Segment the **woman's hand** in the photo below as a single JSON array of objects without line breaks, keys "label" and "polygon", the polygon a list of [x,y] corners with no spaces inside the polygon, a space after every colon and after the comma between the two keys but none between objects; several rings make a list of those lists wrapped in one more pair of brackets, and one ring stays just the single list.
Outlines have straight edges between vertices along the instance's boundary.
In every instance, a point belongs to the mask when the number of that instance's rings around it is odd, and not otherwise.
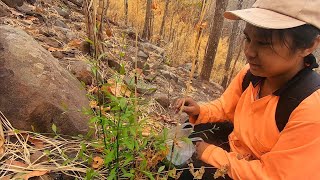
[{"label": "woman's hand", "polygon": [[[178,113],[183,105],[183,112],[187,113],[187,114],[195,119],[197,119],[200,112],[200,107],[192,98],[188,97],[186,98],[181,98],[177,100],[176,101],[174,107],[177,113]],[[184,106],[183,104],[184,101]]]},{"label": "woman's hand", "polygon": [[202,141],[203,142],[197,142],[196,145],[196,151],[198,159],[200,159],[201,158],[203,153],[205,150],[210,144],[207,143]]}]

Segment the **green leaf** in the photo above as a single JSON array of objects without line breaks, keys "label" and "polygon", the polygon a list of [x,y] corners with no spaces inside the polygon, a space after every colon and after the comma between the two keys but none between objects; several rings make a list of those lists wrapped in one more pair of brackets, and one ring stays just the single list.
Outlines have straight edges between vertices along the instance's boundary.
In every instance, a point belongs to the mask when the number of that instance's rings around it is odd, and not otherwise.
[{"label": "green leaf", "polygon": [[123,58],[125,56],[125,52],[120,52],[119,54],[120,58]]},{"label": "green leaf", "polygon": [[110,174],[107,179],[108,180],[112,180],[116,178],[116,172],[117,168],[113,168],[110,173]]},{"label": "green leaf", "polygon": [[111,110],[112,111],[119,111],[120,109],[120,107],[118,106],[114,106],[116,107],[112,107]]},{"label": "green leaf", "polygon": [[95,178],[93,177],[95,177],[99,174],[97,172],[92,169],[87,169],[86,174],[85,180],[90,180]]},{"label": "green leaf", "polygon": [[85,40],[92,45],[94,44],[94,42],[88,38],[85,39]]},{"label": "green leaf", "polygon": [[125,110],[127,103],[126,99],[125,98],[121,98],[119,102],[120,108],[123,110]]},{"label": "green leaf", "polygon": [[158,173],[162,172],[164,170],[165,166],[161,166],[158,170]]},{"label": "green leaf", "polygon": [[115,155],[114,150],[111,150],[111,151],[107,153],[104,159],[104,163],[107,164],[108,164],[115,159]]},{"label": "green leaf", "polygon": [[134,144],[131,140],[130,142],[130,139],[125,139],[123,142],[126,146],[128,149],[133,150],[134,148]]},{"label": "green leaf", "polygon": [[85,159],[84,153],[86,150],[87,149],[85,144],[83,143],[85,142],[81,142],[80,144],[81,148],[78,155],[79,158],[82,158],[82,160],[86,160]]},{"label": "green leaf", "polygon": [[44,150],[44,154],[49,155],[52,153],[48,150]]},{"label": "green leaf", "polygon": [[133,160],[134,160],[134,159],[133,155],[129,154],[125,154],[127,155],[124,155],[126,159],[124,163],[123,162],[123,166],[125,166],[130,162]]},{"label": "green leaf", "polygon": [[125,73],[125,68],[124,64],[121,64],[120,71],[120,75],[124,75]]},{"label": "green leaf", "polygon": [[144,171],[141,172],[143,173],[149,178],[152,180],[155,180],[153,176],[150,172]]},{"label": "green leaf", "polygon": [[130,178],[135,176],[133,175],[135,174],[130,173],[125,173],[125,175],[124,173],[122,177]]},{"label": "green leaf", "polygon": [[130,133],[133,135],[131,136],[136,136],[136,130],[134,128],[130,128]]},{"label": "green leaf", "polygon": [[55,124],[52,124],[52,129],[55,134],[57,134],[57,128]]},{"label": "green leaf", "polygon": [[94,123],[99,122],[99,117],[97,116],[93,116],[95,117],[92,117],[89,121],[90,124]]}]

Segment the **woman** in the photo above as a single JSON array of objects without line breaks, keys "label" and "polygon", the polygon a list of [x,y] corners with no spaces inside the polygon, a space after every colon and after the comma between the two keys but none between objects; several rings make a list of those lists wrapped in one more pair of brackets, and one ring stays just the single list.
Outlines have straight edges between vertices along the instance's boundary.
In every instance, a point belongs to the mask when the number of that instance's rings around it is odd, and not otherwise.
[{"label": "woman", "polygon": [[[245,38],[245,46],[244,51],[248,64],[238,74],[220,98],[212,102],[200,105],[190,98],[186,98],[183,109],[190,117],[190,122],[195,124],[214,123],[229,120],[235,126],[229,137],[230,153],[218,146],[204,142],[198,142],[196,146],[198,156],[200,160],[216,168],[225,168],[227,175],[233,179],[273,179],[320,179],[320,153],[320,118],[317,114],[320,110],[320,89],[313,92],[300,103],[291,113],[283,128],[279,128],[275,118],[279,96],[279,92],[284,91],[294,78],[301,76],[301,72],[318,66],[315,58],[312,54],[320,43],[320,0],[279,0],[275,1],[267,0],[259,0],[249,9],[226,12],[224,16],[229,19],[234,20],[241,19],[247,22],[244,32]],[[255,84],[251,83],[246,89],[242,88],[243,81],[248,69],[258,80]],[[175,108],[180,109],[184,99],[178,99]],[[185,171],[182,179],[188,179]]]}]

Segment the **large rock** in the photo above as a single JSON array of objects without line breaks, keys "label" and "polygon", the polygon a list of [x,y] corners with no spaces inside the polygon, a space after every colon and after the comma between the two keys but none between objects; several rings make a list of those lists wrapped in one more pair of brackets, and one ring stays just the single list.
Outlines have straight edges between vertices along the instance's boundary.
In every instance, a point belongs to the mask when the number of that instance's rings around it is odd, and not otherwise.
[{"label": "large rock", "polygon": [[75,135],[79,133],[85,133],[88,129],[87,122],[89,118],[80,111],[84,108],[88,108],[89,103],[84,88],[82,88],[81,83],[66,70],[60,66],[57,60],[47,51],[43,48],[31,37],[21,30],[15,29],[9,26],[0,26],[0,111],[2,111],[13,125],[16,129],[31,130],[33,128],[38,132],[52,132],[51,128],[53,123],[57,126],[58,132],[64,134]]},{"label": "large rock", "polygon": [[11,13],[8,6],[1,1],[0,2],[0,17],[9,16]]},{"label": "large rock", "polygon": [[10,7],[15,8],[19,6],[22,6],[24,1],[25,0],[0,0],[9,6]]}]

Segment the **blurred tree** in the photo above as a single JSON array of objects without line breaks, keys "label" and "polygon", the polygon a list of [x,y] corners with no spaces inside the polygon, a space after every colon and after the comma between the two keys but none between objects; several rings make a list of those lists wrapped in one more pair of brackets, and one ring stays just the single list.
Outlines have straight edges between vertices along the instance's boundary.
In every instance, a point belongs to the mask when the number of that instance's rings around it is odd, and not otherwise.
[{"label": "blurred tree", "polygon": [[164,13],[162,20],[161,26],[160,29],[159,37],[161,38],[164,32],[164,27],[166,20],[167,15],[168,13],[168,9],[170,1],[171,0],[166,0],[165,8]]},{"label": "blurred tree", "polygon": [[90,53],[92,56],[93,54],[96,59],[104,52],[104,47],[102,43],[104,40],[104,23],[107,18],[106,17],[107,12],[106,12],[109,5],[109,0],[97,0],[93,1],[89,0],[84,0],[83,3],[83,9],[85,16],[86,29],[87,33],[87,38],[92,42],[90,45]]},{"label": "blurred tree", "polygon": [[[229,74],[229,72],[228,74],[230,68],[231,62],[233,58],[234,52],[236,45],[237,45],[236,40],[239,34],[239,21],[235,21],[234,20],[233,25],[230,38],[229,39],[229,46],[226,60],[224,68],[224,76],[221,86],[222,84],[222,87],[226,88],[228,80]],[[243,0],[238,0],[237,9],[242,9],[243,4]]]},{"label": "blurred tree", "polygon": [[145,19],[144,27],[142,35],[142,38],[145,39],[149,40],[151,37],[152,31],[151,33],[152,27],[152,0],[147,0],[146,12]]},{"label": "blurred tree", "polygon": [[218,46],[218,45],[222,30],[224,18],[223,16],[223,12],[225,12],[228,4],[228,0],[216,0],[216,6],[214,16],[213,23],[211,26],[209,37],[208,41],[205,55],[200,76],[201,79],[209,81],[211,73],[215,58]]},{"label": "blurred tree", "polygon": [[125,25],[128,25],[128,0],[124,0],[124,4],[125,14]]}]

